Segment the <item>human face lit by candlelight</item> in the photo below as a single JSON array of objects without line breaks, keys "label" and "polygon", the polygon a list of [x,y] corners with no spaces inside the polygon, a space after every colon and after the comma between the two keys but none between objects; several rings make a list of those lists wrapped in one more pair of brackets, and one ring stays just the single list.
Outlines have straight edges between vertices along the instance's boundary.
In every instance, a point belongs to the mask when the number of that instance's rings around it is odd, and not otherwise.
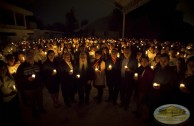
[{"label": "human face lit by candlelight", "polygon": [[66,62],[70,62],[71,61],[71,57],[69,53],[65,53],[63,58]]},{"label": "human face lit by candlelight", "polygon": [[49,54],[47,55],[49,60],[52,62],[53,62],[55,57],[55,53],[53,52],[49,52],[51,53],[47,53]]},{"label": "human face lit by candlelight", "polygon": [[111,53],[111,57],[114,59],[118,58],[117,57],[117,51],[112,51]]},{"label": "human face lit by candlelight", "polygon": [[35,54],[34,50],[30,49],[32,50],[28,50],[26,54],[26,61],[31,64],[35,63],[34,62],[34,58]]},{"label": "human face lit by candlelight", "polygon": [[149,62],[147,58],[142,58],[141,60],[141,64],[144,68],[149,65]]},{"label": "human face lit by candlelight", "polygon": [[169,58],[166,56],[161,56],[160,59],[160,64],[162,68],[164,68],[169,65]]},{"label": "human face lit by candlelight", "polygon": [[96,53],[95,56],[95,57],[98,61],[101,57],[101,54]]},{"label": "human face lit by candlelight", "polygon": [[130,49],[129,48],[125,48],[123,52],[125,58],[128,59],[130,57],[131,53]]}]

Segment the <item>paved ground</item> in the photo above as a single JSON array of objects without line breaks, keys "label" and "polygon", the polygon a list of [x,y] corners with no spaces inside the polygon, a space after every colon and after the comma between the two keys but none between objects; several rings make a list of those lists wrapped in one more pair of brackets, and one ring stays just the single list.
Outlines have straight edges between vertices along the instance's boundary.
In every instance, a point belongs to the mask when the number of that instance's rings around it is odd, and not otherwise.
[{"label": "paved ground", "polygon": [[135,116],[131,111],[133,109],[129,108],[128,110],[125,110],[117,105],[115,106],[110,103],[104,102],[107,97],[107,89],[105,89],[104,100],[102,103],[96,103],[96,101],[92,98],[94,97],[96,92],[95,87],[92,91],[90,103],[89,105],[85,105],[81,107],[76,103],[70,108],[65,107],[60,91],[60,100],[62,104],[62,107],[58,108],[54,108],[50,97],[46,89],[44,89],[44,104],[48,112],[47,114],[42,114],[40,119],[36,119],[32,118],[29,108],[23,105],[22,101],[21,103],[21,107],[22,115],[24,122],[27,126],[148,126],[148,124],[144,123],[143,120]]}]

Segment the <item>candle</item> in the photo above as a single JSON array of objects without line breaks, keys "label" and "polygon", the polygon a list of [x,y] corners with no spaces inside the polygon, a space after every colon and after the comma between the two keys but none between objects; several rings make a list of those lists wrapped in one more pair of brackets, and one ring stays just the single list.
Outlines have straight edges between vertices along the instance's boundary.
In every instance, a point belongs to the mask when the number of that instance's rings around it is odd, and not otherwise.
[{"label": "candle", "polygon": [[16,88],[14,84],[13,86],[13,90],[16,90]]},{"label": "candle", "polygon": [[145,53],[147,56],[148,52],[148,51],[146,51]]},{"label": "candle", "polygon": [[111,69],[112,69],[112,65],[109,65],[108,68]]},{"label": "candle", "polygon": [[154,69],[154,66],[151,66],[151,69]]},{"label": "candle", "polygon": [[159,87],[161,85],[157,83],[153,83],[153,87]]},{"label": "candle", "polygon": [[123,66],[125,67],[125,69],[129,68],[126,66],[128,65]]},{"label": "candle", "polygon": [[54,76],[57,72],[56,69],[53,69],[53,74]]},{"label": "candle", "polygon": [[30,77],[35,78],[35,74],[31,74],[33,75]]},{"label": "candle", "polygon": [[98,68],[95,68],[95,71],[98,71]]},{"label": "candle", "polygon": [[73,70],[72,69],[68,72],[73,73]]},{"label": "candle", "polygon": [[120,54],[118,52],[117,55],[118,59],[120,56]]},{"label": "candle", "polygon": [[138,77],[138,73],[134,73],[134,77]]},{"label": "candle", "polygon": [[76,78],[80,78],[80,74],[75,75],[78,77]]},{"label": "candle", "polygon": [[185,84],[182,83],[178,86],[181,88],[185,88]]}]

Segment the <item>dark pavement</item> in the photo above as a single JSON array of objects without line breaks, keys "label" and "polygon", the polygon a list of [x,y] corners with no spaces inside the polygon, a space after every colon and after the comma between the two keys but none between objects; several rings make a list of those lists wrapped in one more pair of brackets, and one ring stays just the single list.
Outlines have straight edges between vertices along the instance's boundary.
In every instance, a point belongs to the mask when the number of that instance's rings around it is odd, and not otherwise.
[{"label": "dark pavement", "polygon": [[[90,100],[90,104],[88,105],[79,106],[78,103],[74,103],[71,108],[68,108],[64,105],[62,96],[60,91],[60,101],[62,105],[60,108],[54,108],[50,97],[47,90],[45,88],[44,91],[44,104],[47,111],[47,114],[41,114],[41,117],[37,119],[32,117],[30,109],[23,104],[20,99],[22,117],[26,126],[150,126],[144,122],[142,118],[135,116],[136,115],[132,113],[132,108],[134,107],[129,107],[129,109],[127,110],[123,109],[125,108],[120,108],[119,105],[114,105],[105,101],[107,98],[107,90],[105,87],[103,100],[101,103],[97,103],[93,98],[96,94],[96,89],[92,88],[91,96]],[[78,101],[77,97],[76,95],[76,100]]]}]

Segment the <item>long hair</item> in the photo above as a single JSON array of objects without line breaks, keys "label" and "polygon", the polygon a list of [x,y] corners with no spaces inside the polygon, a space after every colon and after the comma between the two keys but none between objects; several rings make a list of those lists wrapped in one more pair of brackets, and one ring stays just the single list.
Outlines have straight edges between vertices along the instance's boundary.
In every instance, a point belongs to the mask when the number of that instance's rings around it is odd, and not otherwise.
[{"label": "long hair", "polygon": [[[85,71],[88,66],[87,55],[86,53],[80,53],[79,58],[79,69],[81,72],[82,68],[83,64],[84,65]],[[84,58],[84,62],[82,62],[82,58]]]},{"label": "long hair", "polygon": [[[2,67],[6,67],[7,71],[6,76],[8,76],[8,77],[13,79],[13,77],[9,72],[7,65],[4,61],[0,60],[0,69]],[[3,81],[3,79],[0,75],[0,80]]]}]

